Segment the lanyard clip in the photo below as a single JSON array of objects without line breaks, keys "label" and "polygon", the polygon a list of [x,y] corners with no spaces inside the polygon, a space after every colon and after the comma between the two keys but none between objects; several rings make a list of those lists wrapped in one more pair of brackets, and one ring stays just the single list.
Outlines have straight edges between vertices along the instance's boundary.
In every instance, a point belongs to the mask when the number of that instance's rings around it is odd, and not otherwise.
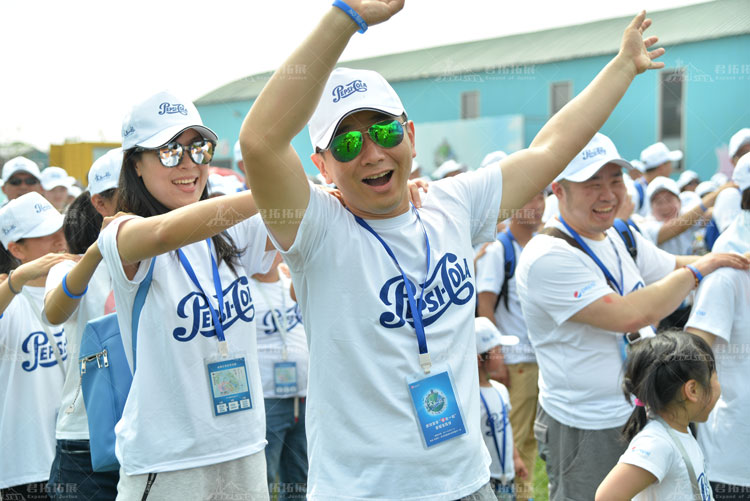
[{"label": "lanyard clip", "polygon": [[219,351],[220,355],[224,358],[228,358],[229,355],[228,344],[226,340],[222,341],[219,341]]},{"label": "lanyard clip", "polygon": [[419,354],[419,362],[425,373],[425,374],[429,374],[431,370],[431,359],[429,353],[420,354],[422,353]]}]

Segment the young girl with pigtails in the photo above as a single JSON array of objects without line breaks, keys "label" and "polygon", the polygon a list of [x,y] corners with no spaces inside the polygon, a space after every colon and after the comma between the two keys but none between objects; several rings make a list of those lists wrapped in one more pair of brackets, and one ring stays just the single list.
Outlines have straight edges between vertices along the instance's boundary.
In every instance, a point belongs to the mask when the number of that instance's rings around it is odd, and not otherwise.
[{"label": "young girl with pigtails", "polygon": [[715,361],[711,347],[701,337],[679,331],[668,331],[634,345],[626,363],[623,389],[626,399],[633,401],[635,408],[622,433],[630,442],[626,451],[598,488],[596,495],[596,501],[625,500],[649,501],[688,500],[712,501],[713,496],[705,471],[703,453],[688,426],[690,422],[705,422],[719,397],[721,392],[717,377]]}]

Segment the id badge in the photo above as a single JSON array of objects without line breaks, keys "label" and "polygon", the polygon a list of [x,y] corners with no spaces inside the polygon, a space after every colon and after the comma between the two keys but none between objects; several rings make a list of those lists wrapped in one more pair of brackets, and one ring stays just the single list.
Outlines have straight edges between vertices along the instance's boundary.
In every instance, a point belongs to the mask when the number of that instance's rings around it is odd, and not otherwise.
[{"label": "id badge", "polygon": [[297,371],[296,362],[284,361],[274,363],[274,387],[275,395],[283,397],[296,394],[298,392],[297,377]]},{"label": "id badge", "polygon": [[514,501],[516,498],[514,483],[513,481],[507,483],[503,483],[498,480],[495,484],[494,488],[498,501]]},{"label": "id badge", "polygon": [[430,375],[420,374],[407,378],[408,388],[415,412],[417,421],[425,446],[428,448],[462,435],[466,433],[464,422],[451,373],[449,367],[434,367]]},{"label": "id badge", "polygon": [[213,413],[215,417],[252,409],[252,404],[245,357],[240,354],[232,354],[228,357],[210,357],[205,360],[211,393]]}]

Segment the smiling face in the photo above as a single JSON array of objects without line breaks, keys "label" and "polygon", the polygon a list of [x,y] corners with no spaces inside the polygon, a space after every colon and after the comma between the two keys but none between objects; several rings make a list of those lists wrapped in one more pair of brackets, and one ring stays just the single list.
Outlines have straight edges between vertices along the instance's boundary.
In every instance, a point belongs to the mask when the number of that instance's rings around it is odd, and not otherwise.
[{"label": "smiling face", "polygon": [[552,184],[553,191],[558,198],[560,213],[567,223],[582,236],[598,240],[604,238],[604,232],[613,225],[617,210],[627,195],[626,187],[623,181],[621,167],[615,164],[609,163],[600,168],[593,176],[586,181],[578,183],[567,181]]},{"label": "smiling face", "polygon": [[414,127],[412,122],[408,122],[404,127],[405,134],[402,142],[393,148],[386,148],[376,145],[365,131],[373,124],[393,117],[372,111],[360,111],[345,118],[338,127],[335,135],[354,130],[363,131],[364,140],[360,154],[349,162],[339,162],[327,151],[313,154],[311,158],[328,183],[334,183],[341,192],[347,207],[355,214],[364,218],[375,219],[389,218],[406,212],[409,207],[407,184],[411,169],[413,158],[416,154],[414,147]]},{"label": "smiling face", "polygon": [[[139,159],[136,163],[136,172],[142,179],[147,190],[161,203],[170,210],[188,205],[199,200],[207,182],[209,166],[194,163],[186,148],[177,167],[169,168],[162,166],[156,151],[146,151],[141,154]],[[200,134],[192,129],[188,129],[175,139],[185,147],[202,138]]]},{"label": "smiling face", "polygon": [[680,198],[673,193],[667,190],[661,190],[652,196],[650,202],[652,213],[655,219],[660,222],[666,222],[678,216],[681,208],[681,203]]}]

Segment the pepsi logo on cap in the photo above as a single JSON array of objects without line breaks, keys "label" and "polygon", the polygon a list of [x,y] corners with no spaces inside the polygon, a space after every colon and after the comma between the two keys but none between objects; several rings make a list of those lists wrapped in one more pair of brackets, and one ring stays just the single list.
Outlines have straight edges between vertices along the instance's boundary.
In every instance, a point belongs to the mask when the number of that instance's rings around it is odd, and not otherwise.
[{"label": "pepsi logo on cap", "polygon": [[95,181],[99,181],[110,178],[111,177],[111,173],[109,172],[107,172],[103,174],[95,174],[94,179]]},{"label": "pepsi logo on cap", "polygon": [[46,211],[50,209],[52,209],[52,205],[48,204],[44,204],[38,203],[34,205],[35,212],[38,214]]},{"label": "pepsi logo on cap", "polygon": [[130,126],[122,132],[123,137],[127,137],[134,133],[135,131],[135,129],[132,125]]},{"label": "pepsi logo on cap", "polygon": [[357,92],[367,92],[367,85],[361,80],[357,79],[345,85],[339,85],[334,88],[332,92],[334,97],[333,102],[336,103],[345,98]]},{"label": "pepsi logo on cap", "polygon": [[171,104],[167,102],[164,102],[159,105],[159,115],[170,114],[174,114],[178,113],[184,115],[188,114],[187,108],[183,105],[178,103],[176,104]]},{"label": "pepsi logo on cap", "polygon": [[596,148],[585,150],[582,153],[582,160],[586,160],[590,158],[592,158],[599,155],[604,155],[606,154],[606,150],[602,147],[596,147]]},{"label": "pepsi logo on cap", "polygon": [[3,229],[3,235],[7,235],[11,232],[17,228],[17,226],[15,225],[11,225],[11,226],[4,228]]}]

